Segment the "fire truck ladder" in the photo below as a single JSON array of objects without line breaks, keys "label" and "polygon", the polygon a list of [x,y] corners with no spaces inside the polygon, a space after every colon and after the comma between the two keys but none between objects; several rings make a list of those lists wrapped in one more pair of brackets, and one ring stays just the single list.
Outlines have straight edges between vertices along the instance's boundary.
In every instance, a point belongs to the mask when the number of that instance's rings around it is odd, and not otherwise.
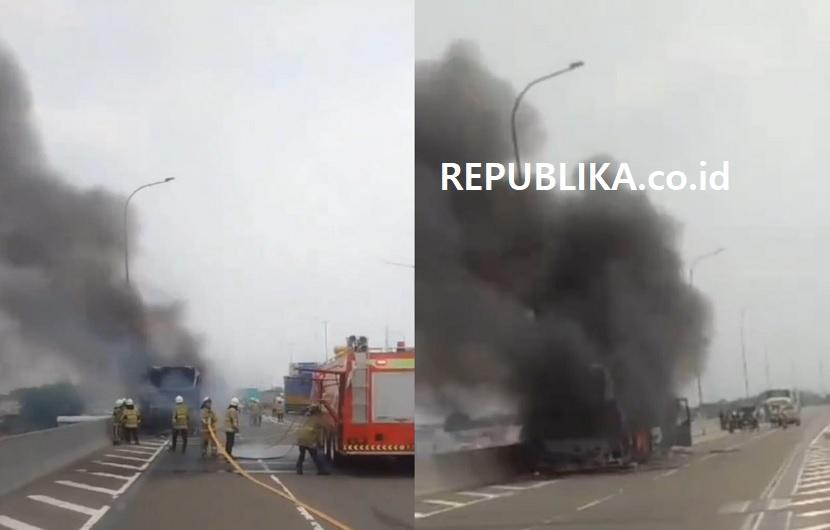
[{"label": "fire truck ladder", "polygon": [[369,409],[368,397],[369,391],[369,379],[368,356],[367,352],[355,352],[355,364],[352,375],[352,421],[357,424],[364,424],[368,423]]}]

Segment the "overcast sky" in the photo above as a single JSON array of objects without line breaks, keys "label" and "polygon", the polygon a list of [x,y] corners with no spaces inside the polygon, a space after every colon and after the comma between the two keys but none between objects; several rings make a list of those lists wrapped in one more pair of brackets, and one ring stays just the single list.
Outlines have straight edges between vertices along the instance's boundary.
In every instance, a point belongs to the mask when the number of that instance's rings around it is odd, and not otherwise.
[{"label": "overcast sky", "polygon": [[385,326],[391,341],[414,338],[413,270],[384,264],[383,260],[413,263],[413,16],[411,2],[387,0],[338,2],[293,1],[232,3],[212,1],[164,2],[65,2],[0,0],[0,44],[13,52],[28,79],[34,103],[34,117],[52,166],[80,188],[100,186],[125,195],[141,184],[171,176],[175,182],[140,192],[130,204],[141,229],[130,268],[133,282],[149,301],[183,300],[187,308],[186,323],[205,339],[205,349],[237,384],[266,386],[285,374],[291,352],[295,360],[322,360],[324,349],[323,320],[329,320],[329,349],[350,334],[366,334],[372,345],[383,346]]},{"label": "overcast sky", "polygon": [[[652,199],[681,223],[680,253],[688,260],[722,246],[726,252],[695,267],[695,283],[712,301],[715,312],[715,332],[703,381],[704,399],[743,396],[744,386],[741,356],[740,313],[747,308],[745,330],[750,393],[761,391],[766,385],[764,350],[768,349],[772,386],[788,386],[794,381],[805,388],[820,389],[819,359],[824,358],[825,377],[830,378],[830,340],[824,320],[830,312],[830,287],[827,274],[830,245],[826,148],[830,143],[830,108],[827,104],[827,89],[830,84],[830,4],[823,2],[755,2],[751,10],[736,1],[515,1],[473,0],[450,2],[422,0],[416,4],[416,59],[439,58],[453,39],[466,38],[479,43],[485,64],[520,90],[528,81],[582,59],[586,67],[533,88],[525,101],[540,109],[549,139],[534,160],[575,163],[603,152],[631,165],[636,175],[658,169],[696,172],[699,161],[730,162],[730,192],[652,192]],[[693,385],[685,393],[696,402],[698,393]]]}]

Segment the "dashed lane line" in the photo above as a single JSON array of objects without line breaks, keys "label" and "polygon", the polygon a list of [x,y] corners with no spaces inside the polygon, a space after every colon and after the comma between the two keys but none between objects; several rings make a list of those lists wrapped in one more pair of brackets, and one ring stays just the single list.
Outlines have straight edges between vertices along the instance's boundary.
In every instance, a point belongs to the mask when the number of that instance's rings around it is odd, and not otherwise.
[{"label": "dashed lane line", "polygon": [[622,493],[622,490],[619,491],[601,498],[591,501],[581,506],[576,509],[578,511],[583,511],[598,505],[607,501],[613,498]]}]

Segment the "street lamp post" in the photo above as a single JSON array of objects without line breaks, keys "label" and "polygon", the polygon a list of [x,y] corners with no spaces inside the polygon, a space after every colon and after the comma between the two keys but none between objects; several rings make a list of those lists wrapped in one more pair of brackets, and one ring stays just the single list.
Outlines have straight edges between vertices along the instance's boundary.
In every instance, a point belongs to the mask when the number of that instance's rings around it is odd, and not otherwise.
[{"label": "street lamp post", "polygon": [[745,338],[744,327],[745,316],[747,309],[743,308],[741,312],[741,324],[740,328],[741,342],[741,347],[743,366],[743,371],[745,387],[745,397],[749,399],[749,389],[748,374],[746,353],[745,344]]},{"label": "street lamp post", "polygon": [[324,361],[327,361],[329,357],[328,356],[328,320],[324,320],[323,322],[324,330]]},{"label": "street lamp post", "polygon": [[[699,262],[707,258],[713,257],[719,254],[725,250],[725,247],[720,247],[712,251],[701,255],[693,259],[689,268],[689,277],[688,281],[690,287],[694,287],[694,269]],[[697,374],[697,386],[699,401],[699,408],[700,406],[702,409],[703,401],[701,379],[700,369],[698,367]]]},{"label": "street lamp post", "polygon": [[123,214],[124,246],[124,256],[125,276],[127,285],[130,286],[129,257],[129,234],[127,222],[129,204],[134,195],[143,189],[153,186],[167,183],[173,181],[176,177],[169,177],[161,181],[158,181],[142,185],[137,188],[130,194],[125,202]]},{"label": "street lamp post", "polygon": [[538,78],[528,83],[525,87],[517,96],[515,100],[511,115],[511,125],[512,139],[517,168],[521,177],[522,174],[515,119],[518,108],[524,96],[530,88],[537,84],[578,68],[585,64],[581,61],[572,62],[568,67],[562,69]]}]

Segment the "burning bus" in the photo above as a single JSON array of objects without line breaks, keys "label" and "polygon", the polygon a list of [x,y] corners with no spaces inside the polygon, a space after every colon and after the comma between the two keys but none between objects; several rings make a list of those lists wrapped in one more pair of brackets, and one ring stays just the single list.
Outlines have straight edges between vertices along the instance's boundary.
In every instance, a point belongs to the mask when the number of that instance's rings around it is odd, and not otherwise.
[{"label": "burning bus", "polygon": [[595,363],[578,373],[571,371],[568,376],[573,386],[564,385],[551,389],[552,395],[547,399],[535,401],[529,405],[521,436],[521,441],[528,463],[534,468],[570,469],[599,468],[613,466],[624,467],[634,463],[643,463],[658,454],[664,454],[673,446],[691,446],[691,420],[687,401],[682,398],[672,399],[656,408],[661,412],[650,421],[636,420],[625,414],[616,394],[609,370]]},{"label": "burning bus", "polygon": [[192,410],[198,410],[200,405],[202,376],[199,369],[192,366],[153,366],[147,370],[144,376],[138,401],[145,427],[154,429],[169,426],[175,404],[175,397],[180,395]]}]

